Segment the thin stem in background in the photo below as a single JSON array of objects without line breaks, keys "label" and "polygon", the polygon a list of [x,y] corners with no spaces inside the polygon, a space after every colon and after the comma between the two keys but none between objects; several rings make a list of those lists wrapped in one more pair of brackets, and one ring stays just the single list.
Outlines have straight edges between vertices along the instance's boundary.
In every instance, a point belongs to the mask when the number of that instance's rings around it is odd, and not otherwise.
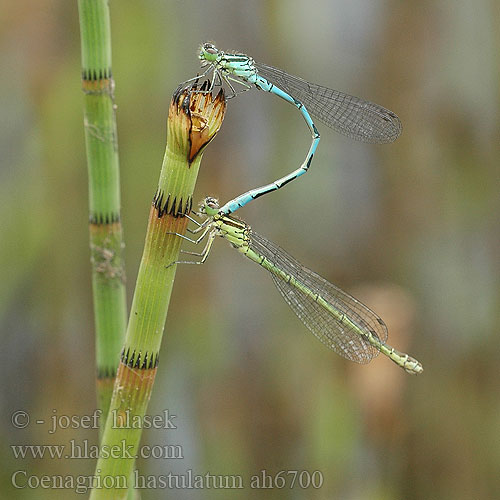
[{"label": "thin stem in background", "polygon": [[120,217],[120,198],[119,167],[114,98],[114,84],[111,68],[111,38],[109,9],[107,0],[78,0],[80,21],[82,66],[82,89],[84,93],[84,124],[89,181],[89,221],[96,346],[97,383],[98,403],[102,413],[101,422],[105,421],[108,411],[122,344],[126,328],[127,315],[124,268],[122,253],[124,247]]}]

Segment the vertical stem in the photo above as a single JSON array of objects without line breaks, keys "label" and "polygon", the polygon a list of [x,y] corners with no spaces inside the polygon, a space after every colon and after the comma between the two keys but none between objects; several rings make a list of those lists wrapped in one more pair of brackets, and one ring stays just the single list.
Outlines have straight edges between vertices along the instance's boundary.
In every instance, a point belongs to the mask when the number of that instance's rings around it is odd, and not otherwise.
[{"label": "vertical stem", "polygon": [[146,412],[153,385],[158,363],[158,355],[175,275],[177,261],[182,239],[172,233],[184,233],[189,220],[185,217],[191,210],[193,192],[204,148],[214,137],[221,126],[225,110],[225,100],[222,90],[214,100],[211,94],[193,91],[174,94],[170,108],[167,129],[167,144],[158,187],[151,206],[145,244],[136,284],[125,341],[106,425],[101,445],[103,449],[124,449],[120,457],[107,457],[102,452],[98,461],[91,498],[126,498],[128,482],[138,450],[142,429],[140,424]]},{"label": "vertical stem", "polygon": [[105,420],[109,407],[121,347],[125,333],[127,316],[124,265],[122,257],[123,243],[120,215],[120,199],[119,168],[114,98],[114,85],[111,68],[111,38],[108,0],[78,0],[80,21],[82,66],[82,89],[84,93],[84,123],[89,181],[89,222],[96,343],[97,387],[99,406],[102,411],[101,423]]}]

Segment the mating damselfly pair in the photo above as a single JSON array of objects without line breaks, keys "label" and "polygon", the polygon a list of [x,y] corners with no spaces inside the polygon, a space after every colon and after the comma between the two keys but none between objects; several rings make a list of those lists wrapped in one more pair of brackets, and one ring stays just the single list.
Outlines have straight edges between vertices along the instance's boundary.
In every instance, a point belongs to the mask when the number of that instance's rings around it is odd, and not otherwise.
[{"label": "mating damselfly pair", "polygon": [[207,238],[207,243],[201,253],[187,252],[200,257],[199,261],[179,261],[178,263],[205,263],[216,236],[221,236],[230,242],[233,247],[270,272],[274,282],[286,302],[309,330],[325,345],[347,359],[360,363],[367,363],[381,352],[410,374],[417,374],[423,371],[422,365],[414,358],[398,351],[385,343],[388,335],[387,327],[380,317],[359,301],[302,265],[278,246],[252,230],[248,224],[230,214],[260,196],[278,189],[307,172],[321,137],[311,118],[311,114],[327,125],[349,137],[367,142],[384,143],[394,141],[401,133],[400,119],[392,112],[376,104],[324,87],[309,83],[275,68],[257,63],[244,54],[222,52],[208,42],[200,47],[199,57],[208,67],[203,76],[212,70],[212,83],[223,80],[229,85],[234,97],[237,93],[231,82],[243,83],[245,91],[253,86],[273,94],[298,107],[311,133],[312,142],[305,160],[299,168],[272,183],[246,192],[220,207],[217,199],[208,197],[204,201],[199,214],[206,217],[202,223],[188,217],[199,227],[191,232],[203,234],[195,240],[182,235],[177,235],[197,245]]}]

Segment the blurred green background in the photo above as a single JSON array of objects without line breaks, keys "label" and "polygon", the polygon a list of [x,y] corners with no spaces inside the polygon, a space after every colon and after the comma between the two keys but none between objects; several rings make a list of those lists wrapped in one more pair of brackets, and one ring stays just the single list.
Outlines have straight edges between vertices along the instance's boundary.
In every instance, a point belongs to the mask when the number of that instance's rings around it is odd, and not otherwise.
[{"label": "blurred green background", "polygon": [[[175,86],[198,72],[198,43],[212,39],[223,49],[235,49],[307,79],[375,101],[397,112],[403,123],[403,136],[391,146],[365,145],[340,136],[318,123],[323,138],[309,174],[281,191],[247,206],[238,215],[315,271],[370,305],[389,324],[389,343],[416,356],[426,368],[420,377],[411,377],[381,356],[365,367],[344,360],[319,344],[283,302],[267,273],[218,240],[206,266],[179,266],[165,331],[158,373],[148,414],[175,413],[177,429],[144,431],[143,444],[180,444],[184,458],[139,460],[140,474],[240,474],[246,483],[264,468],[270,476],[282,470],[321,471],[325,480],[321,489],[215,490],[143,490],[143,499],[285,498],[296,499],[500,499],[499,301],[499,145],[500,11],[498,2],[454,0],[403,2],[394,0],[124,1],[111,3],[111,15],[129,301],[141,256],[149,208],[156,186],[165,145],[166,115]],[[69,440],[96,442],[95,430],[75,429],[49,434],[47,425],[33,424],[54,415],[90,415],[95,408],[93,324],[87,222],[87,180],[80,83],[80,43],[76,0],[4,2],[0,8],[1,198],[2,202],[0,307],[1,337],[1,489],[5,498],[77,498],[72,490],[13,489],[10,475],[20,469],[34,476],[92,474],[94,460],[13,458],[12,444],[68,444]],[[205,153],[196,193],[199,199],[212,194],[223,202],[252,187],[266,183],[299,166],[311,138],[298,112],[278,99],[255,90],[230,101],[223,128]],[[33,421],[27,429],[15,429],[10,422],[13,411],[26,410]]]}]

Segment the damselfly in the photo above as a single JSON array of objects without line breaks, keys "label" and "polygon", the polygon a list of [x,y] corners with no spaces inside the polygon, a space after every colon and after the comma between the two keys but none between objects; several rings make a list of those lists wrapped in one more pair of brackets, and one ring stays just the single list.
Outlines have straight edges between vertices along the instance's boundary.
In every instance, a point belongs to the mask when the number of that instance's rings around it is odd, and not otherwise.
[{"label": "damselfly", "polygon": [[260,89],[274,94],[297,107],[300,111],[311,133],[312,141],[306,158],[299,168],[270,184],[253,189],[231,200],[220,209],[221,213],[229,214],[260,196],[278,189],[307,172],[319,143],[320,135],[312,120],[311,115],[342,134],[361,141],[373,143],[388,143],[398,138],[402,128],[400,120],[395,113],[377,104],[334,90],[311,83],[273,67],[256,62],[250,57],[241,53],[226,53],[210,43],[205,43],[200,46],[199,57],[207,68],[203,75],[213,71],[212,82],[225,80],[235,96],[237,92],[231,82],[239,82],[244,88],[240,92],[248,90],[254,86]]},{"label": "damselfly", "polygon": [[410,374],[420,374],[423,370],[422,364],[407,354],[398,351],[386,343],[388,335],[387,327],[380,317],[359,301],[304,266],[275,244],[252,230],[248,224],[238,218],[222,213],[216,198],[206,197],[201,208],[201,214],[207,217],[200,223],[188,216],[198,227],[191,232],[202,233],[198,239],[194,240],[182,235],[177,235],[199,245],[207,237],[206,245],[201,253],[184,252],[199,256],[201,260],[191,261],[180,261],[175,263],[201,264],[206,261],[215,238],[219,236],[227,240],[231,245],[248,258],[261,266],[270,273],[276,286],[286,302],[309,330],[326,346],[345,358],[360,363],[367,363],[381,352]]}]

